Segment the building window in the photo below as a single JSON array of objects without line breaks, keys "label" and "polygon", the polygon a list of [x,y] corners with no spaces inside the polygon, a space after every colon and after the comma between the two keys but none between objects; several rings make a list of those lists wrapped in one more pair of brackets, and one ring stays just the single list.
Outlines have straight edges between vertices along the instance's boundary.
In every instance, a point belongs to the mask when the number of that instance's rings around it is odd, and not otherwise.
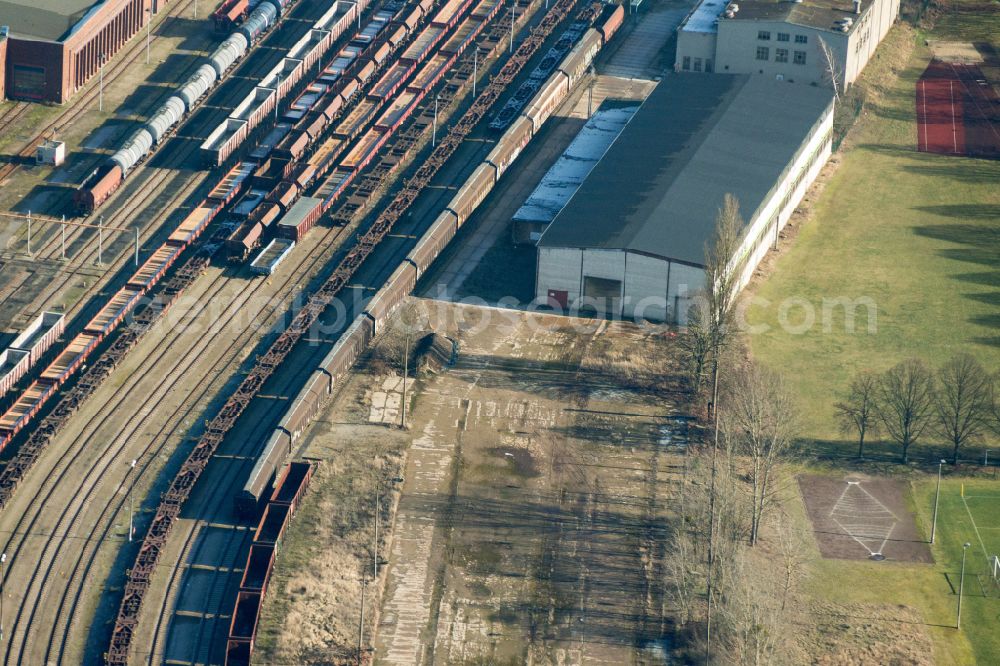
[{"label": "building window", "polygon": [[777,41],[782,42],[788,42],[790,38],[790,37],[789,33],[783,33],[779,32],[778,34],[777,32]]},{"label": "building window", "polygon": [[788,49],[781,48],[777,48],[775,52],[775,61],[779,63],[788,63]]},{"label": "building window", "polygon": [[694,61],[694,66],[693,68],[695,72],[701,72],[702,70],[702,59],[700,58],[695,58]]},{"label": "building window", "polygon": [[769,41],[771,37],[769,31],[759,31],[758,34],[758,39],[761,40]]},{"label": "building window", "polygon": [[794,51],[794,64],[801,65],[806,64],[806,51]]},{"label": "building window", "polygon": [[714,72],[713,71],[713,64],[712,59],[706,59],[705,62],[705,72],[710,73]]},{"label": "building window", "polygon": [[756,59],[765,61],[769,59],[769,47],[757,47],[756,52]]},{"label": "building window", "polygon": [[686,71],[690,70],[691,66],[691,58],[688,56],[684,56],[682,62],[682,69]]},{"label": "building window", "polygon": [[808,39],[806,35],[798,35],[798,33],[795,37],[795,43],[800,44],[804,44],[808,42]]}]

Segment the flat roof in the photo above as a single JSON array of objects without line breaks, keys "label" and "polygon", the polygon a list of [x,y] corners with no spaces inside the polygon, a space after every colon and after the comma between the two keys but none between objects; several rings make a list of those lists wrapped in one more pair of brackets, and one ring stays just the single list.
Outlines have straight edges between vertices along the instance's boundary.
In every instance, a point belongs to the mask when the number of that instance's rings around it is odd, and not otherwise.
[{"label": "flat roof", "polygon": [[17,36],[34,38],[51,41],[60,41],[95,7],[116,0],[0,0],[0,25],[9,25],[11,33]]},{"label": "flat roof", "polygon": [[620,102],[608,100],[595,112],[555,163],[549,169],[539,184],[513,217],[515,222],[531,222],[550,223],[572,197],[594,167],[600,160],[639,107],[637,101],[623,106]]},{"label": "flat roof", "polygon": [[724,0],[702,0],[692,11],[682,25],[681,30],[688,32],[707,33],[717,33],[717,20],[720,14],[723,13],[728,3]]},{"label": "flat roof", "polygon": [[749,223],[833,99],[833,92],[823,88],[780,82],[765,76],[691,73],[672,73],[664,77],[567,205],[542,234],[537,246],[628,250],[698,266],[704,265],[704,245],[713,232],[716,215],[727,192],[739,198],[743,219]]},{"label": "flat roof", "polygon": [[[787,0],[733,0],[729,3],[725,0],[702,0],[690,14],[681,27],[683,31],[690,32],[717,33],[717,20],[722,21],[752,20],[786,22],[792,25],[798,25],[826,31],[839,31],[836,22],[850,17],[855,20],[848,33],[856,26],[858,17],[855,13],[853,0],[805,0],[798,2]],[[733,18],[726,18],[723,14],[727,6],[738,6]],[[868,11],[874,0],[862,0],[862,14]]]}]

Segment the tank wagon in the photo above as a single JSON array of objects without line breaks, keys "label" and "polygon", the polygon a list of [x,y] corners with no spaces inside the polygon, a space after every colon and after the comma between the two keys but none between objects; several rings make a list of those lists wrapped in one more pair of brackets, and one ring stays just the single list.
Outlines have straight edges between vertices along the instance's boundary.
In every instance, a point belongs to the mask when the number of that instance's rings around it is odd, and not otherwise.
[{"label": "tank wagon", "polygon": [[89,215],[115,192],[135,165],[143,161],[181,119],[191,112],[196,104],[226,73],[240,59],[258,42],[266,31],[274,25],[290,4],[290,0],[263,0],[242,19],[249,6],[246,0],[224,3],[219,12],[227,11],[224,23],[231,29],[240,24],[208,57],[204,63],[156,110],[146,123],[134,130],[119,149],[105,162],[90,172],[74,194],[73,201],[76,212],[82,215]]},{"label": "tank wagon", "polygon": [[[362,0],[356,3],[338,0],[324,16],[297,43],[292,46],[286,55],[274,68],[263,76],[258,86],[252,90],[246,98],[239,103],[230,115],[211,132],[201,146],[202,159],[207,166],[218,167],[224,164],[246,139],[265,119],[275,114],[278,108],[302,80],[306,73],[312,71],[338,38],[355,23],[358,12],[363,12],[369,2]],[[241,31],[250,26],[252,16],[242,26]]]}]

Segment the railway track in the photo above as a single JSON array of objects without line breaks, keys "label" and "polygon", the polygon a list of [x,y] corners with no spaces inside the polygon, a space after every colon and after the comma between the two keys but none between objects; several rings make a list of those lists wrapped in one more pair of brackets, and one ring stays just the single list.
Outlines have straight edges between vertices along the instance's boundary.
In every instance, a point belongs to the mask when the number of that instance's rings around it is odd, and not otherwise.
[{"label": "railway track", "polygon": [[[198,149],[190,140],[179,151],[171,154],[169,163],[152,166],[148,161],[136,168],[124,185],[103,208],[112,212],[104,220],[104,226],[139,229],[141,243],[156,234],[162,224],[178,205],[204,184],[208,172],[195,173],[188,182],[173,190],[176,194],[168,200],[157,201],[166,181],[194,159]],[[35,317],[42,309],[51,308],[51,299],[68,287],[73,280],[78,279],[79,270],[96,264],[101,247],[100,233],[90,228],[75,227],[65,235],[67,246],[76,245],[72,265],[76,271],[59,271],[57,279],[48,282],[32,300],[37,305],[34,311],[22,313],[28,317]],[[133,238],[129,233],[125,239],[104,237],[104,250],[114,258],[103,272],[108,275],[113,275],[132,259],[131,249]],[[43,244],[33,256],[33,261],[61,262],[62,235],[50,224],[52,231],[41,240]],[[264,58],[254,58],[239,65],[230,78],[236,75],[252,78],[261,76],[269,67]],[[102,281],[94,279],[83,291],[66,313],[69,318],[77,313],[99,289]],[[0,299],[0,310],[17,294],[12,291]],[[269,44],[261,44],[257,50],[281,50]],[[184,75],[188,74],[200,65],[200,60],[190,64]],[[130,224],[143,216],[148,218],[144,224]],[[147,210],[157,204],[151,215],[144,216]],[[157,155],[171,148],[169,144],[161,148]],[[284,47],[291,44],[291,39],[285,39]],[[283,21],[298,20],[287,16]],[[125,206],[117,206],[124,199]],[[138,193],[138,200],[132,195]]]},{"label": "railway track", "polygon": [[[233,526],[221,546],[213,539],[211,548],[225,554],[223,561],[213,561],[214,569],[211,584],[199,576],[198,587],[207,586],[214,594],[221,589],[228,605],[206,604],[201,610],[196,632],[186,620],[184,628],[184,636],[196,635],[195,643],[186,655],[167,651],[163,646],[177,645],[171,638],[171,620],[174,616],[173,607],[184,583],[187,569],[179,564],[172,564],[166,590],[156,611],[151,652],[143,654],[146,663],[172,662],[212,663],[214,646],[219,646],[225,635],[220,630],[219,622],[228,619],[234,585],[238,585],[238,576],[233,572],[242,566],[241,557],[245,560],[245,547],[251,535]],[[240,465],[230,465],[222,471],[205,470],[211,477],[211,483],[200,484],[193,492],[192,504],[197,504],[199,515],[210,516],[226,515],[233,496],[240,488],[254,460],[249,460]],[[184,520],[178,527],[184,532],[174,538],[174,548],[180,543],[177,562],[186,562],[189,555],[196,561],[203,561],[200,556],[209,546],[201,520]],[[433,100],[429,99],[422,115],[414,122],[422,127],[424,140],[428,139],[433,117]],[[387,254],[381,257],[379,270],[387,274],[400,260],[400,256]],[[487,39],[501,43],[509,28],[509,22],[501,23]],[[226,456],[242,454],[247,438],[234,436],[227,441],[238,441],[236,452],[226,449]],[[311,361],[320,359],[326,350],[307,355],[306,363],[299,359],[295,367],[308,367]],[[268,385],[269,392],[290,393],[287,377],[282,384]],[[260,419],[259,408],[254,408],[256,426],[276,420],[277,416]],[[456,68],[456,79],[472,73]],[[139,645],[144,644],[143,635],[135,637]],[[143,615],[139,625],[150,620]],[[350,208],[350,203],[345,201],[343,208]],[[185,614],[185,619],[190,621],[190,612]],[[244,424],[244,430],[252,426]],[[207,636],[210,644],[204,643]]]},{"label": "railway track", "polygon": [[[0,167],[0,183],[10,177],[20,166],[22,160],[32,158],[37,144],[50,135],[69,125],[79,118],[100,95],[100,86],[96,76],[85,86],[82,92],[72,99],[69,106],[62,113],[36,133],[17,153],[14,160]],[[113,83],[145,52],[145,41],[142,37],[144,31],[140,30],[126,44],[116,57],[105,66],[104,80],[106,85]],[[183,1],[167,8],[167,15],[161,22],[161,26],[177,19],[182,12],[192,6],[197,0]],[[0,131],[7,128],[13,121],[8,122],[6,117],[0,120]]]},{"label": "railway track", "polygon": [[0,134],[5,132],[15,123],[26,114],[31,105],[26,102],[14,102],[11,108],[0,119]]},{"label": "railway track", "polygon": [[[217,335],[199,337],[191,352],[171,367],[166,361],[156,363],[142,376],[133,375],[113,392],[102,409],[52,466],[53,472],[31,497],[17,498],[28,501],[5,547],[11,562],[4,576],[30,581],[18,609],[4,656],[4,664],[63,662],[74,627],[79,624],[79,606],[95,567],[101,545],[108,542],[126,504],[126,484],[151,472],[150,468],[177,434],[185,430],[184,418],[208,396],[212,382],[205,380],[233,372],[239,353],[255,335],[252,329],[241,329],[228,344],[218,344],[228,338]],[[270,287],[266,281],[257,281],[254,289],[239,292],[218,316],[208,308],[223,299],[225,288],[234,286],[229,278],[220,273],[207,287],[191,317],[189,328],[205,317],[228,322]],[[293,271],[285,272],[276,293],[265,306],[267,320],[284,311],[286,299],[296,285],[319,266],[329,246],[339,240],[345,229],[329,228],[304,261]],[[151,374],[159,377],[158,383],[141,391],[155,406],[133,415],[109,436],[110,422],[119,407]],[[182,380],[190,382],[193,372],[200,388],[164,417],[157,409],[166,395],[178,389]],[[180,334],[160,340],[148,355],[166,360],[188,340]],[[30,575],[15,565],[29,546],[29,535],[47,533],[43,547],[33,543]],[[44,524],[43,510],[52,504],[58,520],[51,526]],[[130,476],[122,464],[124,458],[140,460],[135,476]],[[150,438],[140,450],[126,448],[140,435]],[[209,367],[203,367],[211,349],[225,347]],[[91,464],[84,459],[103,441],[107,443]],[[25,652],[43,644],[47,645],[44,655]],[[155,434],[149,434],[155,419],[163,422]],[[73,478],[82,465],[89,471],[82,478]],[[73,499],[67,504],[58,501],[68,494]],[[75,549],[73,542],[83,538],[83,546]],[[57,572],[70,572],[65,580]],[[84,525],[94,524],[88,533]]]},{"label": "railway track", "polygon": [[[34,549],[42,554],[32,573],[18,576],[29,580],[27,592],[21,603],[15,621],[14,634],[6,655],[6,663],[23,663],[24,646],[41,645],[46,637],[38,633],[49,631],[45,660],[62,659],[79,614],[77,610],[84,591],[84,581],[92,579],[100,545],[106,541],[125,500],[117,499],[126,481],[119,466],[117,486],[113,491],[106,487],[116,475],[114,463],[121,460],[124,448],[148,424],[152,409],[128,420],[122,429],[112,434],[107,445],[96,461],[89,463],[81,458],[85,451],[95,447],[115,409],[132,393],[149,396],[155,404],[175,388],[180,377],[190,375],[214,344],[212,336],[198,339],[185,366],[163,369],[155,365],[147,371],[165,377],[159,386],[138,390],[138,380],[126,382],[104,403],[108,406],[74,441],[73,447],[62,454],[54,466],[58,474],[48,487],[40,487],[30,501],[12,532],[26,535],[38,530],[39,506],[56,501],[49,495],[55,487],[72,490],[70,506],[59,505],[53,512],[59,516],[43,547]],[[325,251],[345,232],[343,228],[327,230],[313,250],[291,273],[284,272],[280,289],[287,293],[318,265]],[[132,454],[145,461],[139,470],[140,476],[181,426],[182,415],[176,411],[169,415],[146,449]],[[258,281],[255,289],[241,292],[220,317],[223,321],[235,320],[237,313],[246,312],[246,305],[271,282]],[[201,312],[212,304],[229,300],[220,296],[223,286],[233,284],[221,274],[213,280],[208,293],[201,296]],[[67,549],[65,536],[80,532],[83,522],[95,525],[79,551]],[[252,331],[239,329],[223,358],[228,358],[233,349],[242,348],[253,335]],[[169,355],[181,342],[171,338],[165,348],[162,343],[152,353],[159,358]],[[78,486],[66,474],[79,466],[90,470]],[[28,541],[25,535],[15,546],[7,545],[15,558]],[[284,301],[271,301],[269,317],[284,309]],[[99,496],[103,506],[94,522],[87,520],[98,510],[91,505]],[[43,609],[54,607],[58,596],[58,608],[53,619]],[[55,574],[55,570],[72,572],[66,582]],[[204,398],[206,388],[191,400]],[[218,368],[212,368],[216,376],[223,371]],[[161,442],[154,450],[152,442]]]}]

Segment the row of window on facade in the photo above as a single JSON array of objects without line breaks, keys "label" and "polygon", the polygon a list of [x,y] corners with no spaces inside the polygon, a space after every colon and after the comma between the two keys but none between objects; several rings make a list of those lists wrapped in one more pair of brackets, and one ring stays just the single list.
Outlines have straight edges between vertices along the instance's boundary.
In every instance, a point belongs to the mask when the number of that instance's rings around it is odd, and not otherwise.
[{"label": "row of window on facade", "polygon": [[[775,48],[775,62],[781,63],[785,63],[789,62],[789,49]],[[769,47],[757,47],[756,52],[756,59],[760,61],[768,61],[770,58],[770,51]],[[806,51],[795,50],[793,56],[793,63],[799,65],[806,65]]]},{"label": "row of window on facade", "polygon": [[[771,31],[758,31],[758,40],[770,41],[771,37]],[[787,33],[778,32],[776,36],[778,42],[789,42],[791,35]],[[808,43],[808,36],[806,35],[796,34],[794,39],[795,43],[800,44]]]},{"label": "row of window on facade", "polygon": [[693,58],[689,56],[684,56],[682,59],[682,69],[686,71],[704,72],[713,73],[713,62],[711,58],[704,59],[697,57]]}]

